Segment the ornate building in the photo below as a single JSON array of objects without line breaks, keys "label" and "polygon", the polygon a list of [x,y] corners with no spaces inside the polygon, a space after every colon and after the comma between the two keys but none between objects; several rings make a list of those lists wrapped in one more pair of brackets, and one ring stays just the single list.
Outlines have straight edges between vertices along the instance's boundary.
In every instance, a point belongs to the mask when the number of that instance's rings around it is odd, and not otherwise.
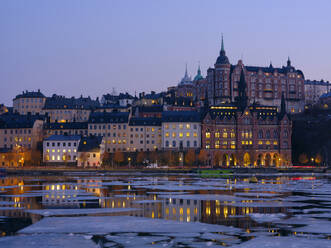
[{"label": "ornate building", "polygon": [[277,112],[277,107],[265,106],[254,104],[247,106],[248,98],[246,95],[246,86],[244,72],[242,70],[238,86],[238,95],[234,103],[226,103],[216,106],[206,107],[205,114],[202,123],[202,148],[207,150],[209,158],[209,163],[213,165],[226,166],[272,166],[291,165],[291,131],[292,124],[286,112],[285,99],[283,94],[280,112]]},{"label": "ornate building", "polygon": [[304,76],[302,72],[291,65],[290,59],[288,57],[287,65],[280,68],[274,68],[271,63],[269,67],[245,66],[240,59],[236,65],[231,65],[225,51],[224,47],[223,36],[220,53],[213,68],[209,68],[207,72],[208,92],[209,103],[215,105],[222,103],[234,101],[238,94],[238,83],[241,71],[244,72],[247,84],[246,93],[250,103],[256,102],[262,105],[275,106],[280,106],[281,98],[282,94],[284,94],[288,112],[294,113],[301,112],[304,107]]}]

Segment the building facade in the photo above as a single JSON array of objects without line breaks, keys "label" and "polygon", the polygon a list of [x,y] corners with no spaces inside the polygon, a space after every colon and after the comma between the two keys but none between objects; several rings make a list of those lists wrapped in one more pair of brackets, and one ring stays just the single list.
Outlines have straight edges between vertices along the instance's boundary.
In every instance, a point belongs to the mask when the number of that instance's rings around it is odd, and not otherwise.
[{"label": "building facade", "polygon": [[197,149],[201,147],[201,126],[200,113],[191,111],[167,111],[163,112],[162,121],[162,148],[166,150],[169,149],[175,149],[179,150],[184,149]]},{"label": "building facade", "polygon": [[91,113],[88,123],[88,135],[101,136],[105,138],[105,151],[111,153],[118,151],[126,151],[128,147],[127,143],[128,141],[128,127],[127,129],[128,123],[129,113],[115,113],[99,112]]},{"label": "building facade", "polygon": [[136,118],[132,117],[129,121],[129,134],[128,138],[129,142],[128,147],[128,151],[132,152],[137,151],[156,151],[161,149],[162,142],[161,129],[161,118],[139,118],[141,117]]},{"label": "building facade", "polygon": [[209,103],[213,105],[229,102],[233,102],[238,95],[238,84],[241,72],[242,70],[244,72],[247,84],[247,95],[250,103],[258,103],[262,105],[273,106],[280,106],[282,93],[285,96],[287,111],[293,113],[297,113],[303,111],[304,107],[305,94],[304,87],[304,74],[291,65],[290,59],[287,60],[287,65],[280,68],[273,67],[271,63],[269,67],[245,66],[240,59],[236,65],[231,65],[225,51],[222,37],[222,44],[220,53],[213,68],[209,68],[207,72],[208,92]]},{"label": "building facade", "polygon": [[287,114],[279,114],[276,107],[264,106],[249,106],[242,112],[236,105],[227,104],[218,106],[210,107],[202,122],[202,147],[207,151],[211,165],[222,166],[264,166],[268,167],[273,166],[291,166],[291,136],[292,124]]},{"label": "building facade", "polygon": [[88,121],[91,112],[96,109],[100,106],[99,99],[93,100],[89,97],[71,98],[67,98],[63,96],[55,95],[55,94],[51,97],[47,98],[43,110],[43,112],[49,116],[51,122],[84,122]]},{"label": "building facade", "polygon": [[44,137],[46,138],[53,135],[74,135],[87,136],[88,134],[88,122],[66,122],[62,123],[56,122],[46,122],[44,125]]},{"label": "building facade", "polygon": [[38,142],[42,140],[43,132],[43,122],[44,124],[43,116],[35,115],[27,114],[29,115],[21,115],[17,113],[7,113],[0,116],[0,148],[7,148],[11,149],[18,148],[28,149],[28,150],[36,148]]},{"label": "building facade", "polygon": [[77,161],[77,151],[81,137],[76,135],[67,136],[65,135],[53,135],[43,140],[43,162],[51,164],[55,164],[76,163]]},{"label": "building facade", "polygon": [[26,114],[30,113],[34,115],[35,114],[40,113],[41,115],[46,99],[46,97],[41,93],[39,89],[36,92],[32,91],[23,91],[22,94],[17,95],[13,100],[13,111],[22,114]]},{"label": "building facade", "polygon": [[80,141],[78,148],[77,163],[78,167],[100,167],[102,164],[102,160],[105,149],[105,142],[104,138],[97,136],[89,136],[87,137],[83,137]]},{"label": "building facade", "polygon": [[321,96],[331,91],[331,83],[328,82],[330,81],[326,81],[320,80],[322,81],[311,80],[307,80],[304,82],[305,92],[305,98],[306,104],[314,104],[318,102],[320,97]]}]

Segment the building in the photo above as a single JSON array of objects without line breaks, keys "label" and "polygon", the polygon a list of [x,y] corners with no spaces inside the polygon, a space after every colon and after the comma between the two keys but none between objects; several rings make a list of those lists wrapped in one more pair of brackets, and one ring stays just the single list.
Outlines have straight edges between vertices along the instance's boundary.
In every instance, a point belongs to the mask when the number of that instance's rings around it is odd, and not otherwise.
[{"label": "building", "polygon": [[68,163],[75,164],[77,161],[77,151],[81,137],[77,135],[53,135],[43,140],[43,162],[50,164],[64,164]]},{"label": "building", "polygon": [[105,149],[105,144],[104,138],[103,138],[99,136],[89,136],[87,137],[83,137],[80,142],[78,148],[78,154],[77,158],[78,162],[77,163],[78,167],[100,167],[102,163],[102,159]]},{"label": "building", "polygon": [[286,113],[285,98],[283,94],[282,98],[280,112],[277,112],[277,107],[259,105],[255,104],[247,106],[248,98],[245,94],[246,90],[246,86],[244,72],[242,71],[238,85],[238,96],[235,101],[237,102],[208,107],[203,118],[202,125],[202,148],[206,150],[209,158],[209,164],[217,166],[267,166],[265,167],[276,166],[291,165],[291,141],[292,123],[289,117]]},{"label": "building", "polygon": [[66,122],[62,123],[56,122],[46,122],[44,125],[44,137],[48,137],[54,135],[74,135],[87,136],[88,134],[88,122]]},{"label": "building", "polygon": [[200,113],[192,111],[164,111],[162,117],[162,148],[165,149],[196,149],[200,148],[201,144],[201,126]]},{"label": "building", "polygon": [[98,99],[94,100],[89,97],[84,97],[82,96],[78,98],[73,98],[75,97],[68,98],[54,94],[52,97],[47,98],[43,109],[44,113],[50,117],[50,122],[84,122],[88,121],[90,113],[94,110],[98,108],[100,104]]},{"label": "building", "polygon": [[121,107],[124,107],[131,106],[136,99],[135,97],[126,92],[127,93],[120,93],[119,95],[113,94],[106,94],[102,96],[101,101],[102,106],[113,105],[117,105]]},{"label": "building", "polygon": [[135,106],[139,106],[143,105],[146,106],[159,105],[163,105],[163,98],[165,94],[164,92],[156,93],[153,91],[152,90],[150,94],[145,94],[145,92],[140,93],[139,95],[139,99],[136,100],[134,104]]},{"label": "building", "polygon": [[262,105],[273,106],[280,106],[282,93],[285,96],[287,111],[293,113],[301,112],[304,108],[305,93],[304,88],[304,76],[302,72],[291,65],[290,59],[287,60],[287,65],[280,68],[273,67],[271,63],[268,67],[249,66],[245,66],[240,59],[236,65],[231,65],[224,49],[223,36],[222,41],[221,50],[213,68],[209,68],[207,72],[208,92],[208,97],[210,105],[215,105],[227,102],[233,102],[238,95],[238,84],[242,70],[244,72],[247,84],[246,92],[250,104],[254,103],[258,103]]},{"label": "building", "polygon": [[324,94],[325,94],[331,91],[331,83],[328,82],[330,81],[326,81],[320,80],[321,81],[311,80],[307,80],[304,82],[305,94],[305,98],[306,104],[314,104],[318,102],[320,97]]},{"label": "building", "polygon": [[128,124],[129,113],[120,113],[95,112],[91,114],[88,123],[88,135],[101,136],[105,138],[105,152],[125,151],[127,150],[128,132],[127,128]]},{"label": "building", "polygon": [[36,148],[38,142],[42,140],[44,117],[45,116],[26,114],[28,115],[21,115],[17,113],[7,113],[0,115],[0,148],[8,148],[13,149],[17,147],[30,150]]},{"label": "building", "polygon": [[34,115],[34,114],[39,113],[41,114],[46,100],[46,97],[41,93],[39,89],[36,92],[32,91],[23,91],[22,94],[17,95],[13,100],[13,111],[22,114],[26,114],[30,113]]},{"label": "building", "polygon": [[156,105],[141,105],[132,107],[132,116],[136,117],[147,118],[161,118],[162,116],[163,109],[163,105],[158,105],[154,104]]},{"label": "building", "polygon": [[160,150],[162,145],[161,126],[161,118],[150,118],[132,117],[129,121],[129,140],[128,151],[153,151]]},{"label": "building", "polygon": [[8,107],[3,104],[0,104],[0,115],[5,113],[9,112],[9,111]]}]

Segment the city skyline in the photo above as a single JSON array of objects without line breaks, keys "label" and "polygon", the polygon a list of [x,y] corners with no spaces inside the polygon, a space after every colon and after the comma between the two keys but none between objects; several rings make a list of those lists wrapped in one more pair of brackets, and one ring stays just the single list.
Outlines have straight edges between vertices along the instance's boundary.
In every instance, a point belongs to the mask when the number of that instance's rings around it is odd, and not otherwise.
[{"label": "city skyline", "polygon": [[[329,80],[331,75],[327,68],[327,45],[330,38],[325,31],[328,23],[327,6],[331,4],[325,0],[314,3],[315,14],[310,12],[311,3],[307,1],[293,1],[284,5],[284,1],[268,4],[261,1],[246,3],[240,1],[241,9],[231,3],[223,3],[212,1],[208,4],[195,1],[186,1],[157,4],[150,1],[135,2],[131,1],[117,2],[102,1],[95,3],[80,1],[48,3],[40,1],[19,2],[3,1],[0,10],[3,21],[0,25],[3,35],[3,40],[0,49],[0,91],[1,103],[11,106],[13,98],[24,90],[40,90],[49,97],[54,93],[69,96],[89,95],[94,98],[110,92],[115,87],[118,92],[128,92],[134,95],[135,91],[161,91],[178,83],[184,74],[187,62],[189,74],[194,77],[200,61],[203,77],[209,67],[213,67],[221,46],[221,33],[224,34],[225,48],[231,64],[236,64],[241,57],[245,65],[268,66],[271,61],[275,68],[285,65],[289,55],[293,65],[303,71],[306,79]],[[323,35],[323,39],[316,39],[319,35]]]}]

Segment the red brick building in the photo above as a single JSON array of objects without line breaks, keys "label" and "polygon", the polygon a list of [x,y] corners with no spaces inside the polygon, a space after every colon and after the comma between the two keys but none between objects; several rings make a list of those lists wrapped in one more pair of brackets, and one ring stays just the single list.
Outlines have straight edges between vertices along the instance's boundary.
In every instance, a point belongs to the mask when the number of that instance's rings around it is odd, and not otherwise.
[{"label": "red brick building", "polygon": [[224,49],[223,37],[222,39],[222,44],[220,53],[213,68],[209,68],[207,71],[208,93],[209,103],[213,105],[233,101],[238,95],[238,83],[241,71],[244,72],[247,84],[247,95],[250,103],[257,102],[262,105],[275,106],[280,106],[281,98],[282,94],[284,94],[288,112],[294,113],[301,112],[304,107],[304,76],[302,72],[291,65],[290,59],[288,57],[287,65],[280,68],[273,67],[271,63],[269,67],[245,66],[240,59],[236,65],[231,65]]},{"label": "red brick building", "polygon": [[285,101],[285,97],[282,97],[281,110],[277,113],[277,107],[273,106],[265,106],[254,104],[247,106],[246,86],[244,76],[244,72],[242,72],[238,86],[238,97],[236,97],[236,102],[221,104],[217,106],[208,107],[202,121],[202,148],[207,150],[209,164],[216,166],[264,166],[268,167],[273,166],[287,166],[291,165],[291,137],[292,125],[291,121],[286,113]]}]

